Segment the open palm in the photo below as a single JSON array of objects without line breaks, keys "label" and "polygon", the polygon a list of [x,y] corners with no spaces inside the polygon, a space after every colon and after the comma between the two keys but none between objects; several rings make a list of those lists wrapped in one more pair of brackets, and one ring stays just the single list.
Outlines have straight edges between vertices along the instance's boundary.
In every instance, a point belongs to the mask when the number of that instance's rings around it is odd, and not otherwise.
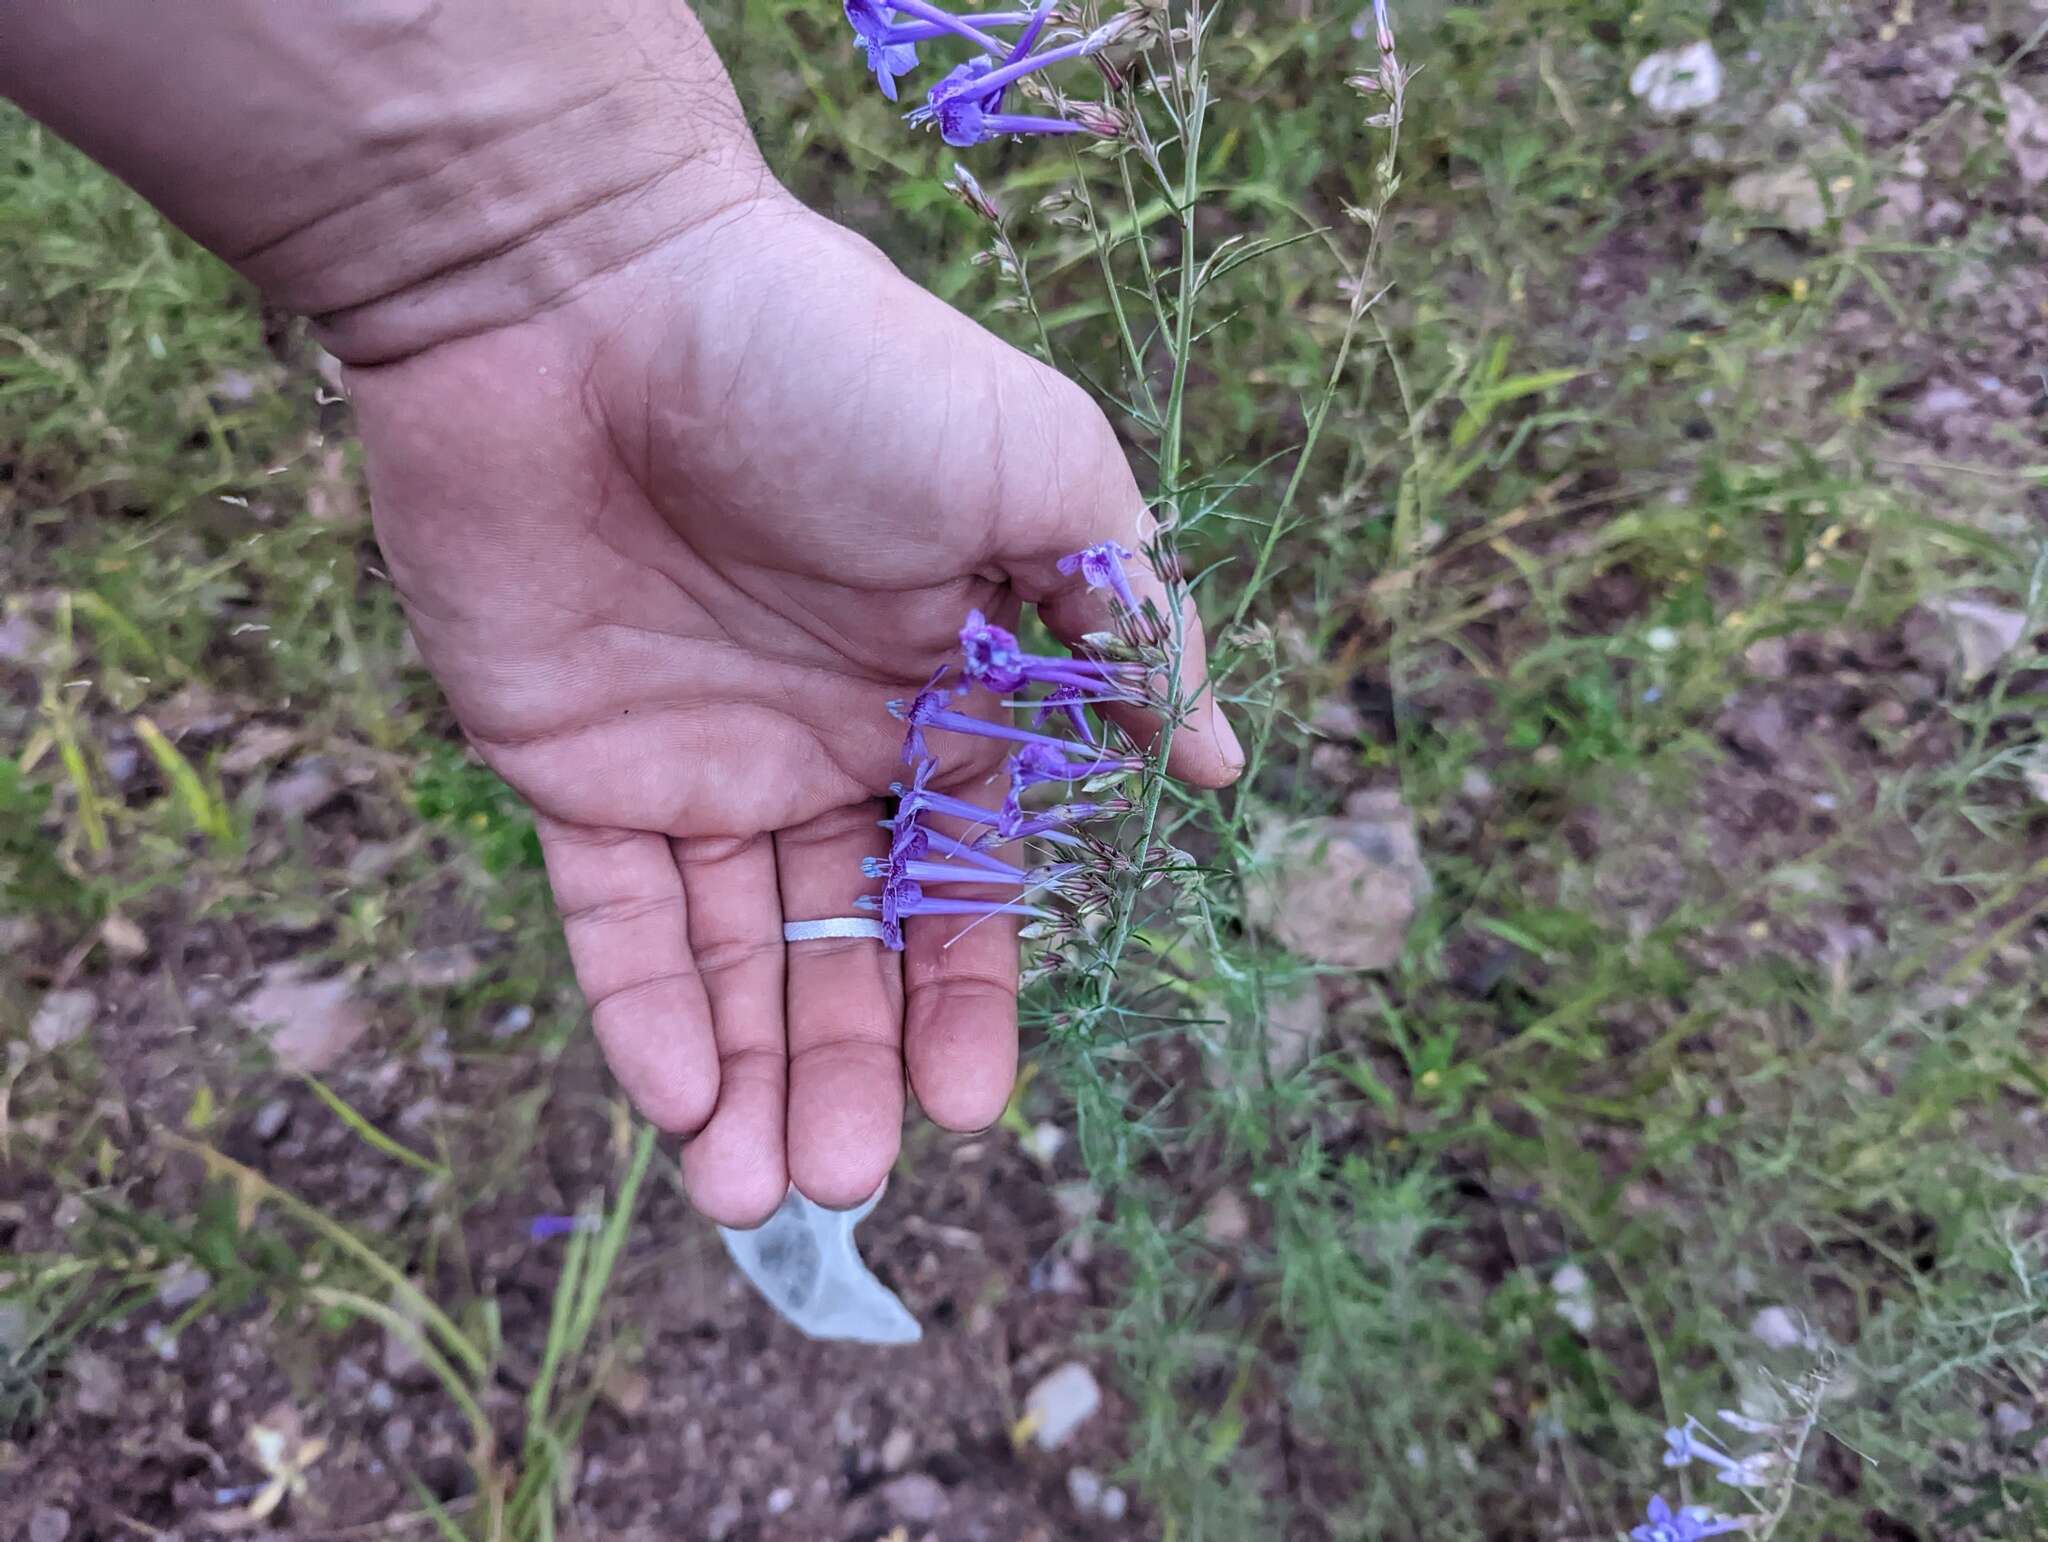
[{"label": "open palm", "polygon": [[[1069,639],[1107,619],[1054,565],[1061,555],[1105,538],[1137,545],[1144,505],[1112,432],[1082,393],[910,283],[867,243],[773,191],[734,207],[528,320],[353,374],[381,543],[424,655],[476,748],[536,809],[551,882],[600,1043],[626,1091],[654,1122],[689,1136],[683,1174],[700,1209],[728,1224],[760,1220],[793,1182],[821,1204],[852,1205],[879,1186],[898,1147],[905,1073],[928,1115],[953,1129],[985,1127],[1001,1112],[1016,1067],[1016,939],[1009,928],[917,920],[901,957],[870,941],[782,942],[783,922],[854,914],[862,857],[886,851],[883,795],[901,771],[902,730],[884,710],[950,656],[969,608],[1006,620],[1029,600]],[[1212,785],[1235,775],[1236,746],[1205,708],[1176,740],[1175,773]],[[947,737],[941,781],[958,796],[996,802],[990,741]]]}]

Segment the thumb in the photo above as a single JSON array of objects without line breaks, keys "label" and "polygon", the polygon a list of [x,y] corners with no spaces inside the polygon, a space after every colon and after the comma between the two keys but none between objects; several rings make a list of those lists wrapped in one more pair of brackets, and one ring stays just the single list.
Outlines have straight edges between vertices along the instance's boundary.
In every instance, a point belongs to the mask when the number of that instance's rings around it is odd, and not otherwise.
[{"label": "thumb", "polygon": [[[1177,705],[1166,769],[1176,778],[1202,787],[1225,787],[1244,769],[1245,753],[1208,684],[1205,635],[1197,606],[1158,544],[1158,525],[1148,511],[1113,429],[1086,394],[1062,379],[1065,389],[1051,396],[1059,420],[1045,438],[1056,448],[1057,473],[1030,503],[998,522],[995,559],[1021,597],[1036,605],[1049,630],[1070,647],[1079,647],[1088,633],[1118,631],[1119,612],[1126,608],[1109,578],[1112,564],[1120,570],[1141,615],[1149,615],[1175,670],[1171,698]],[[1115,706],[1107,713],[1142,746],[1154,746],[1164,726],[1155,711]],[[1079,553],[1105,548],[1109,561],[1079,562]],[[1177,579],[1172,586],[1161,577],[1161,567]]]}]

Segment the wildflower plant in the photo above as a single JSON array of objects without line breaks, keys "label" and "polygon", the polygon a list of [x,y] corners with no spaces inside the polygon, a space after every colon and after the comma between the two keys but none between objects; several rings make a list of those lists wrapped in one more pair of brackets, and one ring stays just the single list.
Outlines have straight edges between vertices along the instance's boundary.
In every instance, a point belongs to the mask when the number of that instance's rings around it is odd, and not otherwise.
[{"label": "wildflower plant", "polygon": [[[1059,556],[1058,571],[1089,589],[1109,622],[1072,655],[1039,651],[999,620],[963,614],[957,654],[917,694],[890,704],[904,728],[905,775],[896,786],[889,854],[865,865],[876,888],[863,899],[896,946],[910,917],[948,915],[968,927],[1014,917],[1033,950],[1026,973],[1046,1040],[1074,1098],[1080,1150],[1100,1186],[1117,1194],[1111,1237],[1173,1299],[1196,1300],[1200,1276],[1180,1274],[1179,1194],[1151,1179],[1154,1161],[1208,1115],[1160,1090],[1131,1048],[1140,1037],[1262,1067],[1224,1117],[1239,1139],[1273,1151],[1284,1141],[1285,1098],[1265,1057],[1269,1005],[1300,970],[1242,927],[1257,796],[1283,707],[1279,650],[1251,609],[1280,572],[1283,541],[1303,523],[1304,488],[1338,402],[1364,390],[1357,363],[1382,294],[1381,235],[1393,196],[1408,83],[1385,0],[1369,5],[1354,125],[1371,149],[1361,198],[1341,208],[1343,223],[1253,233],[1237,217],[1213,222],[1221,95],[1211,80],[1225,13],[1201,0],[1146,0],[1123,12],[1048,2],[1028,11],[941,14],[930,7],[847,0],[854,42],[889,101],[922,87],[904,127],[935,134],[962,157],[945,186],[987,234],[977,262],[992,269],[1041,356],[1091,386],[1149,472],[1149,510],[1118,538]],[[1189,427],[1204,341],[1230,320],[1222,306],[1249,265],[1300,240],[1320,240],[1334,257],[1327,283],[1339,319],[1304,387],[1299,433],[1282,453],[1248,469],[1198,465]],[[1211,1453],[1189,1453],[1179,1400],[1195,1370],[1170,1324],[1145,1322],[1127,1334],[1130,1378],[1153,1398],[1134,1435],[1134,1464],[1157,1492],[1176,1490],[1197,1534],[1242,1534],[1267,1503]],[[1234,600],[1221,610],[1212,687],[1245,732],[1247,795],[1192,794],[1165,775],[1202,674],[1188,647],[1200,559],[1234,562]],[[1342,1181],[1322,1185],[1312,1150],[1300,1183],[1270,1195],[1275,1233],[1311,1249],[1338,1235],[1355,1200]],[[965,735],[1000,741],[1007,755],[1000,785],[982,803],[938,791]],[[1070,304],[1077,271],[1100,280],[1085,336],[1041,303],[1034,263]],[[1005,159],[1030,165],[1032,186],[1056,185],[1020,214],[993,175]],[[1357,1346],[1297,1324],[1315,1356],[1350,1356]]]}]

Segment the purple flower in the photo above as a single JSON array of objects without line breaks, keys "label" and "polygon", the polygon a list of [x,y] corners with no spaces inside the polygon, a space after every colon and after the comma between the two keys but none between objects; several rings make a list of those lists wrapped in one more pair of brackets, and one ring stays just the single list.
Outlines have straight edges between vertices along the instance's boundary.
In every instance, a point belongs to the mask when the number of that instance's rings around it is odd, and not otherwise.
[{"label": "purple flower", "polygon": [[960,634],[963,673],[968,680],[998,694],[1009,694],[1033,684],[1075,688],[1074,701],[1135,700],[1144,671],[1136,665],[1025,653],[1014,634],[993,623],[976,610],[970,612]]},{"label": "purple flower", "polygon": [[1058,572],[1070,575],[1078,571],[1091,589],[1109,589],[1126,611],[1135,614],[1142,609],[1122,564],[1137,554],[1115,542],[1102,542],[1058,559]]},{"label": "purple flower", "polygon": [[902,37],[892,23],[890,8],[873,0],[843,0],[845,14],[853,29],[856,45],[861,51],[884,97],[893,102],[899,98],[895,78],[916,68],[918,58],[915,41]]},{"label": "purple flower", "polygon": [[859,909],[880,911],[886,946],[899,951],[903,949],[902,922],[919,915],[986,916],[1000,914],[1011,914],[1050,919],[1053,914],[1039,907],[1019,902],[996,902],[928,896],[917,881],[906,878],[886,883],[880,896],[862,895],[854,902]]},{"label": "purple flower", "polygon": [[1689,1416],[1683,1426],[1665,1429],[1664,1436],[1666,1448],[1662,1460],[1666,1468],[1683,1468],[1698,1460],[1714,1468],[1720,1481],[1736,1486],[1749,1487],[1764,1480],[1763,1468],[1768,1459],[1761,1453],[1747,1458],[1735,1458],[1699,1438],[1701,1426]]},{"label": "purple flower", "polygon": [[1711,1520],[1708,1512],[1689,1506],[1674,1512],[1660,1494],[1650,1499],[1646,1512],[1646,1522],[1633,1528],[1629,1534],[1632,1542],[1695,1542],[1745,1529],[1745,1521],[1731,1519]]},{"label": "purple flower", "polygon": [[595,1231],[601,1223],[599,1217],[592,1215],[543,1214],[533,1218],[528,1228],[531,1243],[538,1244],[579,1231]]},{"label": "purple flower", "polygon": [[[926,104],[907,115],[912,124],[936,123],[945,142],[957,148],[970,147],[999,134],[1064,133],[1088,132],[1084,126],[1064,118],[1003,113],[1000,109],[1003,89],[1025,76],[1055,64],[1096,53],[1123,29],[1120,21],[1106,25],[1084,39],[1026,56],[1016,47],[1005,52],[1005,62],[998,67],[986,53],[956,67],[931,89]],[[1036,30],[1027,33],[1035,41]]]},{"label": "purple flower", "polygon": [[[914,763],[927,755],[923,734],[926,729],[938,729],[1041,747],[1063,753],[1071,742],[1000,721],[994,721],[955,711],[943,705],[944,698],[936,693],[926,691],[908,703],[898,700],[887,703],[889,712],[910,725],[903,756],[906,762]],[[1126,769],[1134,768],[1137,763],[1133,761]]]},{"label": "purple flower", "polygon": [[1042,726],[1051,717],[1058,715],[1064,716],[1080,740],[1092,746],[1097,743],[1094,729],[1085,709],[1086,703],[1090,700],[1078,687],[1071,685],[1060,685],[1043,698],[1033,716],[1034,726]]}]

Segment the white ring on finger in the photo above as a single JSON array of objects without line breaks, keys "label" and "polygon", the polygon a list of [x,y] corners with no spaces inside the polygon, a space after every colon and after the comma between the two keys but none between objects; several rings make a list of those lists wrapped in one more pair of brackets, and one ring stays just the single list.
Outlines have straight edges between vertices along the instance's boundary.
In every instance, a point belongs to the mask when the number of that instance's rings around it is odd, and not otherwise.
[{"label": "white ring on finger", "polygon": [[784,923],[783,936],[786,943],[834,939],[884,940],[885,935],[882,923],[867,917],[837,917]]}]

